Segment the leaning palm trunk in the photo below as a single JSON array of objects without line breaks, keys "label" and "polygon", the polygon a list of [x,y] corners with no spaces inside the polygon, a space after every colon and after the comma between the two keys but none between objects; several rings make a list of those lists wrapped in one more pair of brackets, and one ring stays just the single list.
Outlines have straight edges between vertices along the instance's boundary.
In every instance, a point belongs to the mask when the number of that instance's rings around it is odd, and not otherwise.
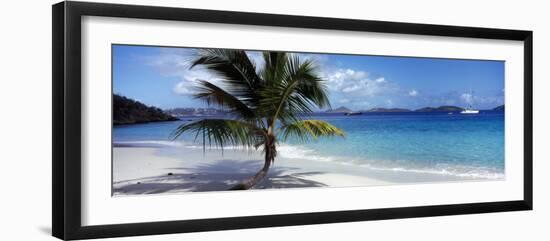
[{"label": "leaning palm trunk", "polygon": [[255,186],[263,180],[267,175],[270,167],[273,162],[276,155],[276,149],[274,141],[274,138],[269,138],[265,145],[265,157],[264,164],[263,168],[259,171],[253,176],[238,184],[232,187],[230,190],[246,190],[251,188]]},{"label": "leaning palm trunk", "polygon": [[310,138],[315,139],[322,136],[345,136],[343,131],[327,122],[319,120],[301,120],[301,114],[311,113],[313,108],[324,108],[330,105],[323,80],[316,75],[314,63],[310,60],[301,61],[298,55],[290,55],[283,52],[263,52],[264,66],[258,70],[245,51],[239,50],[207,49],[198,53],[198,58],[194,60],[191,67],[201,65],[221,77],[226,89],[205,80],[199,80],[195,97],[230,111],[237,118],[231,119],[205,119],[183,124],[174,131],[174,139],[186,132],[194,132],[196,138],[202,136],[203,147],[213,144],[217,147],[232,145],[257,148],[263,146],[265,156],[263,168],[253,176],[232,187],[231,190],[244,190],[252,188],[266,178],[270,167],[273,163],[276,156],[276,145],[278,140],[284,141],[291,136],[304,141]]}]

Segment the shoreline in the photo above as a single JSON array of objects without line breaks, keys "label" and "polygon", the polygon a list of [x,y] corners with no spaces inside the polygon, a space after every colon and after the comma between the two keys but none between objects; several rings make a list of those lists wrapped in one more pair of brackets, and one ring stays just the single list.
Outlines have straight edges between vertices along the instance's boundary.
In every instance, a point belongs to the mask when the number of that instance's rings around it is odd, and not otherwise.
[{"label": "shoreline", "polygon": [[[263,159],[259,151],[228,150],[209,150],[205,152],[200,148],[184,146],[170,147],[155,145],[148,146],[145,144],[136,146],[116,144],[113,148],[113,196],[189,192],[224,191],[243,180],[254,175],[263,166]],[[252,189],[300,188],[313,187],[337,187],[370,186],[462,181],[482,181],[491,179],[476,179],[436,174],[407,172],[405,176],[400,170],[379,170],[350,164],[326,161],[316,161],[278,156],[270,169],[266,178]]]},{"label": "shoreline", "polygon": [[[227,191],[230,187],[251,176],[261,169],[263,162],[256,153],[250,155],[241,151],[225,151],[223,159],[219,159],[220,153],[202,155],[202,150],[194,149],[188,149],[189,155],[183,158],[170,157],[162,154],[163,148],[149,147],[115,147],[113,155],[115,160],[113,164],[113,195],[128,195],[184,192]],[[330,173],[322,171],[314,166],[299,168],[286,162],[288,160],[276,160],[270,169],[266,178],[252,189],[264,189],[314,187],[331,187],[381,185],[390,184],[388,182],[366,177],[340,173]]]}]

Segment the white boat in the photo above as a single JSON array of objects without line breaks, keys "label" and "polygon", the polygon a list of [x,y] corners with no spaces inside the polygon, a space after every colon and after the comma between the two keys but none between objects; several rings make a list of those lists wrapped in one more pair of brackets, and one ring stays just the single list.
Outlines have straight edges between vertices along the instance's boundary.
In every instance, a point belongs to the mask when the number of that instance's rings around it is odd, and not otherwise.
[{"label": "white boat", "polygon": [[462,114],[478,114],[479,112],[479,110],[470,109],[466,109],[460,112]]},{"label": "white boat", "polygon": [[345,115],[347,116],[358,115],[362,115],[362,112],[357,112],[349,111],[351,112],[346,112]]},{"label": "white boat", "polygon": [[479,110],[474,109],[470,106],[467,108],[466,108],[459,113],[463,114],[479,114]]},{"label": "white boat", "polygon": [[[471,102],[470,105],[466,108],[464,109],[459,113],[464,114],[479,114],[479,110],[473,109],[471,105]],[[473,100],[473,93],[470,89],[470,95]]]}]

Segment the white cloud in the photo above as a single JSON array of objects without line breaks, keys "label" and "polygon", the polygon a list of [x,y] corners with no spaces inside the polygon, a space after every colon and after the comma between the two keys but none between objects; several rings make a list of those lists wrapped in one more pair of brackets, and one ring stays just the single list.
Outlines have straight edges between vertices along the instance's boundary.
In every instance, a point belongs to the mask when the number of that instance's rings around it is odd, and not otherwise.
[{"label": "white cloud", "polygon": [[418,96],[419,92],[414,89],[412,89],[412,90],[408,92],[408,94],[409,96],[414,97]]},{"label": "white cloud", "polygon": [[484,106],[487,108],[491,108],[495,106],[500,105],[504,103],[504,96],[481,96],[473,95],[468,93],[464,93],[460,95],[460,101],[463,103],[470,105],[480,106]]},{"label": "white cloud", "polygon": [[[327,86],[330,91],[348,95],[365,97],[366,96],[370,97],[382,94],[390,93],[396,91],[399,87],[394,83],[392,83],[381,77],[373,79],[369,77],[369,73],[364,71],[349,69],[334,69],[331,71],[326,71],[321,73],[322,77],[327,80]],[[324,69],[330,69],[332,68],[324,66]]]},{"label": "white cloud", "polygon": [[[197,54],[197,49],[167,48],[162,48],[157,56],[151,56],[146,59],[147,63],[148,64],[158,70],[163,75],[179,77],[180,81],[175,84],[173,88],[173,92],[180,95],[188,95],[193,93],[193,89],[199,80],[206,80],[219,86],[224,87],[221,79],[210,71],[201,66],[196,66],[189,70],[190,64]],[[264,65],[265,62],[261,51],[246,51],[248,56],[256,66],[258,68]],[[310,59],[314,59],[318,64],[326,61],[321,55],[311,54],[298,54],[302,60]]]},{"label": "white cloud", "polygon": [[180,95],[189,95],[193,93],[193,89],[199,80],[206,80],[220,85],[220,79],[202,66],[196,66],[190,70],[190,64],[196,55],[196,49],[166,48],[162,48],[159,55],[148,57],[146,61],[151,66],[158,70],[162,74],[168,76],[174,76],[180,79],[173,87],[173,92]]},{"label": "white cloud", "polygon": [[376,107],[388,105],[385,101],[387,97],[399,92],[399,86],[394,82],[387,79],[382,76],[377,76],[361,69],[345,68],[341,68],[327,61],[316,62],[320,65],[320,77],[326,80],[326,85],[330,93],[329,99],[333,103],[342,104],[349,108],[356,110],[364,110]]},{"label": "white cloud", "polygon": [[362,88],[361,87],[360,85],[351,85],[353,86],[349,86],[342,89],[341,91],[345,93],[353,92],[358,90]]},{"label": "white cloud", "polygon": [[182,81],[178,83],[173,87],[173,92],[180,95],[188,95],[192,94],[192,86],[188,85],[188,83],[184,81]]}]

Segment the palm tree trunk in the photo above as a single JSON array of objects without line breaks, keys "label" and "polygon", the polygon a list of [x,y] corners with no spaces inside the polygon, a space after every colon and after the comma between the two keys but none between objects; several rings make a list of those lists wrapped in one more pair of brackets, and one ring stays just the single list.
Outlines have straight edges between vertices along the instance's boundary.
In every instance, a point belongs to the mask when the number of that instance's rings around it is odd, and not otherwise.
[{"label": "palm tree trunk", "polygon": [[265,178],[272,163],[273,163],[276,153],[275,141],[274,138],[269,138],[265,145],[265,157],[264,164],[263,168],[250,178],[236,185],[228,190],[245,190],[249,189],[253,187]]}]

